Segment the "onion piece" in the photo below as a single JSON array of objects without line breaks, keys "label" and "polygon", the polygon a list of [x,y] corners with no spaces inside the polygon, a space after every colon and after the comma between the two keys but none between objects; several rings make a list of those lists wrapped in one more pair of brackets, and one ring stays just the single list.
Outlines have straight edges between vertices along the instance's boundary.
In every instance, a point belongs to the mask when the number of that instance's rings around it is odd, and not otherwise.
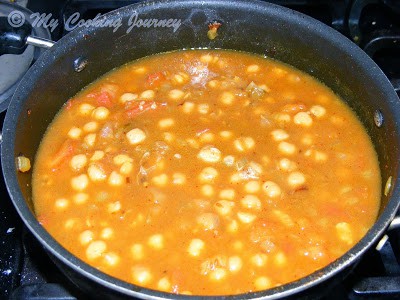
[{"label": "onion piece", "polygon": [[22,155],[17,157],[16,162],[17,170],[21,172],[28,172],[31,168],[31,164],[30,159]]},{"label": "onion piece", "polygon": [[266,93],[266,91],[262,88],[258,86],[253,81],[246,87],[246,91],[248,92],[249,97],[250,97],[254,100],[258,100],[263,97]]}]

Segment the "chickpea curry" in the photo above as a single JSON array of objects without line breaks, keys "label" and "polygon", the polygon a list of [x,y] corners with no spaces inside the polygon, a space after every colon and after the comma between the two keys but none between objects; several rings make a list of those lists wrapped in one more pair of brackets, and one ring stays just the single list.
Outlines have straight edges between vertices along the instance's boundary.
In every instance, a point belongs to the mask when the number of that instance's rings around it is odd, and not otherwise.
[{"label": "chickpea curry", "polygon": [[252,54],[223,50],[184,50],[143,58],[114,70],[87,87],[66,103],[48,129],[40,146],[33,168],[33,195],[36,215],[40,222],[57,241],[77,257],[105,273],[136,285],[177,294],[216,295],[236,294],[272,288],[304,277],[336,260],[357,243],[374,223],[380,203],[380,172],[377,157],[369,136],[353,112],[329,89],[315,79],[283,63]]}]

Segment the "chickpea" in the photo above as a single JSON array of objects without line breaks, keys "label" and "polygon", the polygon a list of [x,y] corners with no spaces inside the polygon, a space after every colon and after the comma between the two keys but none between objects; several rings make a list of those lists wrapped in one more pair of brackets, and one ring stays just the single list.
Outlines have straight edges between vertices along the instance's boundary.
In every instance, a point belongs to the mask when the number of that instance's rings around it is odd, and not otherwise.
[{"label": "chickpea", "polygon": [[221,190],[219,194],[219,197],[223,199],[233,200],[235,196],[235,190],[233,189],[223,189],[225,190]]},{"label": "chickpea", "polygon": [[274,261],[275,265],[282,267],[286,265],[287,261],[286,255],[282,252],[278,252],[274,257]]},{"label": "chickpea", "polygon": [[128,161],[126,162],[125,162],[121,165],[120,169],[120,173],[126,175],[130,174],[132,172],[133,168],[133,163]]},{"label": "chickpea", "polygon": [[83,174],[72,178],[71,181],[71,185],[74,190],[78,191],[82,191],[86,189],[88,185],[89,181],[88,176],[85,174]]},{"label": "chickpea", "polygon": [[273,66],[272,71],[277,77],[282,77],[288,73],[287,71],[278,67],[274,67]]},{"label": "chickpea", "polygon": [[220,100],[223,104],[228,105],[232,105],[235,100],[235,97],[233,93],[229,92],[226,92],[226,91],[222,93],[220,97]]},{"label": "chickpea", "polygon": [[214,141],[215,139],[215,137],[213,133],[209,132],[207,133],[205,133],[200,136],[200,141],[203,143],[210,143]]},{"label": "chickpea", "polygon": [[92,132],[96,131],[99,125],[98,126],[97,122],[91,121],[93,122],[89,122],[84,125],[83,126],[83,130],[87,132]]},{"label": "chickpea", "polygon": [[87,172],[90,179],[95,182],[102,181],[104,181],[105,180],[107,176],[101,166],[96,164],[92,164],[90,165],[89,166]]},{"label": "chickpea", "polygon": [[178,89],[174,89],[170,91],[169,90],[168,96],[171,100],[175,100],[175,101],[179,100],[183,98],[185,94],[184,91]]},{"label": "chickpea", "polygon": [[85,154],[80,154],[73,156],[70,161],[70,165],[73,170],[78,171],[85,167],[87,163],[87,158]]},{"label": "chickpea", "polygon": [[328,157],[326,153],[319,151],[315,151],[314,154],[314,159],[318,162],[322,162],[326,161]]},{"label": "chickpea", "polygon": [[69,205],[69,200],[64,198],[60,198],[55,201],[55,207],[60,210],[62,210],[66,209]]},{"label": "chickpea", "polygon": [[204,249],[205,245],[204,241],[203,241],[200,239],[192,239],[189,245],[188,250],[187,250],[190,255],[195,257],[200,255],[202,250]]},{"label": "chickpea", "polygon": [[233,166],[235,163],[235,157],[231,155],[229,155],[223,158],[223,160],[224,164],[228,166]]},{"label": "chickpea", "polygon": [[223,215],[221,216],[229,215],[232,211],[232,210],[235,205],[236,204],[232,201],[224,200],[218,200],[214,205],[214,207],[218,214]]},{"label": "chickpea", "polygon": [[189,143],[187,144],[193,148],[197,149],[201,146],[200,145],[196,140],[192,138],[188,138],[187,140],[186,138],[186,142]]},{"label": "chickpea", "polygon": [[113,186],[121,186],[124,182],[124,177],[120,174],[115,171],[113,171],[110,175],[108,179],[108,183]]},{"label": "chickpea", "polygon": [[221,151],[215,147],[210,145],[202,148],[198,154],[197,157],[205,162],[214,163],[218,162],[221,158]]},{"label": "chickpea", "polygon": [[88,260],[93,260],[98,258],[102,256],[106,250],[107,249],[107,245],[104,241],[98,240],[96,241],[94,241],[90,242],[90,243],[86,250],[86,256]]},{"label": "chickpea", "polygon": [[214,182],[214,181],[218,176],[219,173],[218,172],[215,168],[211,167],[207,167],[203,169],[199,176],[199,180],[202,182]]},{"label": "chickpea", "polygon": [[110,203],[108,205],[108,212],[110,213],[114,213],[120,211],[121,207],[121,203],[118,201],[114,201],[116,202]]},{"label": "chickpea", "polygon": [[173,76],[172,80],[171,80],[173,84],[177,85],[181,85],[189,81],[190,77],[187,73],[183,72],[179,72]]},{"label": "chickpea", "polygon": [[216,214],[212,213],[203,213],[197,217],[197,223],[202,226],[202,227],[205,231],[212,230],[216,229],[219,225],[219,218]]},{"label": "chickpea", "polygon": [[280,142],[278,146],[278,150],[283,153],[286,154],[290,155],[295,153],[297,149],[296,150],[296,146],[290,143],[286,142],[282,141],[284,142]]},{"label": "chickpea", "polygon": [[68,135],[71,139],[77,140],[81,136],[82,130],[79,128],[77,127],[73,127],[69,130]]},{"label": "chickpea", "polygon": [[109,227],[105,227],[107,228],[104,228],[101,232],[100,236],[104,239],[109,239],[113,237],[114,233],[113,229]]},{"label": "chickpea", "polygon": [[154,249],[160,250],[161,249],[164,247],[164,239],[163,235],[159,234],[155,234],[151,236],[150,236],[148,240],[148,245]]},{"label": "chickpea", "polygon": [[284,158],[279,161],[279,169],[286,171],[293,171],[297,169],[297,164],[294,162],[286,158]]},{"label": "chickpea", "polygon": [[219,81],[214,79],[215,80],[210,80],[207,84],[207,86],[213,89],[217,88],[219,85]]},{"label": "chickpea", "polygon": [[255,73],[260,71],[260,66],[255,64],[251,64],[253,65],[249,65],[246,70],[248,74],[249,73]]},{"label": "chickpea", "polygon": [[164,132],[163,135],[164,140],[168,143],[173,143],[175,139],[175,138],[174,134],[173,134],[169,132]]},{"label": "chickpea", "polygon": [[134,70],[135,73],[138,74],[143,74],[147,72],[147,68],[145,67],[136,67]]},{"label": "chickpea", "polygon": [[119,99],[120,102],[123,103],[124,103],[136,100],[138,99],[138,94],[132,93],[124,93],[124,95],[123,93]]},{"label": "chickpea", "polygon": [[301,80],[301,79],[298,75],[294,74],[289,74],[287,77],[290,82],[295,83],[300,82]]},{"label": "chickpea", "polygon": [[200,114],[207,114],[209,111],[209,104],[207,103],[201,103],[200,105],[199,103],[197,109]]},{"label": "chickpea", "polygon": [[85,193],[77,193],[77,194],[73,196],[73,199],[76,204],[82,204],[86,203],[89,198],[89,195]]},{"label": "chickpea", "polygon": [[279,185],[274,182],[270,181],[266,181],[262,186],[263,190],[267,195],[268,197],[272,198],[279,197],[281,194],[281,190],[279,186]]},{"label": "chickpea", "polygon": [[95,133],[91,133],[89,134],[84,137],[84,141],[86,145],[86,146],[91,147],[93,147],[96,141],[96,135]]},{"label": "chickpea", "polygon": [[133,159],[127,155],[123,154],[118,154],[120,155],[116,155],[113,159],[114,164],[118,165],[116,166],[120,166],[122,165],[126,162],[133,162]]},{"label": "chickpea", "polygon": [[106,120],[110,113],[110,111],[105,107],[100,106],[100,107],[95,108],[92,113],[92,115],[95,119],[100,120]]},{"label": "chickpea", "polygon": [[261,276],[261,277],[256,278],[255,282],[254,282],[256,290],[264,290],[270,288],[272,284],[270,279],[269,278],[265,276]]},{"label": "chickpea", "polygon": [[144,131],[138,128],[137,128],[130,130],[126,135],[126,136],[130,144],[135,145],[142,143],[146,138],[146,135]]},{"label": "chickpea", "polygon": [[290,174],[289,175],[287,180],[289,185],[293,187],[297,187],[302,185],[304,184],[306,180],[304,174],[300,172],[296,171],[297,172],[293,172]]},{"label": "chickpea", "polygon": [[260,183],[257,181],[250,181],[245,184],[244,188],[247,193],[253,193],[251,194],[257,193],[260,189]]},{"label": "chickpea", "polygon": [[142,244],[133,244],[131,248],[130,248],[132,256],[135,260],[140,260],[144,258],[144,248]]},{"label": "chickpea", "polygon": [[238,212],[237,215],[238,219],[243,223],[247,224],[251,223],[256,219],[256,215],[250,213],[242,212]]},{"label": "chickpea", "polygon": [[234,250],[239,252],[243,250],[244,246],[244,243],[242,242],[243,241],[237,240],[233,242],[232,247]]},{"label": "chickpea", "polygon": [[187,101],[180,107],[182,107],[182,111],[187,114],[189,114],[189,113],[193,112],[194,108],[195,108],[195,104],[192,102]]},{"label": "chickpea", "polygon": [[160,175],[153,177],[152,180],[153,183],[158,186],[165,186],[168,182],[168,175],[164,174],[160,174]]},{"label": "chickpea", "polygon": [[211,63],[213,61],[214,57],[210,54],[206,54],[204,56],[203,54],[200,58],[200,61],[203,63]]},{"label": "chickpea", "polygon": [[97,150],[96,150],[90,159],[92,161],[98,161],[104,158],[105,154],[103,151]]},{"label": "chickpea", "polygon": [[226,276],[227,275],[227,271],[223,268],[218,267],[214,269],[210,272],[210,279],[214,281],[219,281],[223,280]]},{"label": "chickpea", "polygon": [[70,218],[66,220],[64,224],[64,228],[68,230],[72,229],[76,226],[79,225],[79,220],[76,218]]},{"label": "chickpea", "polygon": [[108,266],[115,266],[119,263],[120,259],[120,258],[117,254],[113,252],[109,252],[104,255],[104,260]]},{"label": "chickpea", "polygon": [[285,124],[283,123],[289,123],[291,120],[291,116],[289,114],[285,113],[277,113],[273,115],[274,119],[279,123]]},{"label": "chickpea", "polygon": [[253,255],[251,258],[251,263],[255,266],[260,267],[264,267],[268,260],[268,256],[266,254],[262,253],[260,253]]},{"label": "chickpea", "polygon": [[313,136],[310,134],[304,134],[303,138],[302,136],[301,142],[305,145],[308,145],[309,146],[313,144],[314,140]]},{"label": "chickpea", "polygon": [[311,117],[308,113],[304,112],[298,112],[294,117],[294,123],[298,125],[305,126],[303,127],[308,127],[312,125],[313,121]]},{"label": "chickpea", "polygon": [[152,100],[154,97],[155,96],[155,92],[152,90],[147,90],[143,91],[140,95],[140,99],[147,100]]},{"label": "chickpea", "polygon": [[246,195],[241,201],[242,206],[246,208],[258,210],[262,209],[261,208],[261,202],[259,198],[257,196],[253,195]]},{"label": "chickpea", "polygon": [[90,115],[95,108],[95,107],[87,103],[82,103],[79,107],[79,111],[81,115]]},{"label": "chickpea", "polygon": [[340,240],[344,242],[349,245],[353,244],[353,236],[350,224],[349,224],[346,222],[341,222],[336,224],[336,232]]},{"label": "chickpea", "polygon": [[186,176],[182,173],[177,172],[172,175],[172,183],[176,185],[182,185],[186,183]]},{"label": "chickpea", "polygon": [[316,117],[318,118],[322,118],[326,113],[326,109],[323,106],[319,105],[316,105],[312,106],[310,110],[311,114],[312,114]]},{"label": "chickpea", "polygon": [[230,256],[228,260],[228,265],[229,271],[233,272],[231,273],[236,273],[241,270],[242,266],[243,266],[242,259],[238,256]]},{"label": "chickpea", "polygon": [[201,187],[201,191],[204,196],[208,197],[212,197],[214,194],[214,189],[212,185],[206,184]]},{"label": "chickpea", "polygon": [[255,146],[255,142],[253,138],[249,137],[242,137],[235,140],[234,143],[235,148],[240,152],[243,152],[251,149]]},{"label": "chickpea", "polygon": [[227,227],[227,231],[231,233],[236,233],[238,231],[239,225],[237,221],[236,220],[232,220],[228,225]]},{"label": "chickpea", "polygon": [[167,277],[164,277],[160,279],[157,284],[157,289],[161,291],[167,292],[171,290],[171,283]]},{"label": "chickpea", "polygon": [[158,122],[158,126],[162,129],[165,129],[173,126],[175,122],[174,119],[170,118],[164,118],[166,119],[162,119]]},{"label": "chickpea", "polygon": [[230,131],[224,130],[226,131],[221,131],[219,134],[222,138],[227,139],[231,138],[233,135],[234,134]]},{"label": "chickpea", "polygon": [[90,230],[84,230],[79,236],[79,240],[82,245],[86,245],[90,243],[94,238],[94,233]]},{"label": "chickpea", "polygon": [[134,282],[138,283],[138,284],[143,286],[143,285],[147,284],[151,281],[153,276],[148,268],[141,266],[134,266],[132,269],[132,274]]},{"label": "chickpea", "polygon": [[285,130],[281,129],[277,129],[273,131],[272,130],[271,134],[274,140],[277,141],[282,141],[287,139],[288,137],[289,139],[289,135]]}]

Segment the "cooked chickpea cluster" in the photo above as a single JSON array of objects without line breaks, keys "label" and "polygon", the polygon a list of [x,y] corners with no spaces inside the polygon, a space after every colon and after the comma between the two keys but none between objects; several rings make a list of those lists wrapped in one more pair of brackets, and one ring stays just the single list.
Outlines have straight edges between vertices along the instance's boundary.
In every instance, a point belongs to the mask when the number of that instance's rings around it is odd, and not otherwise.
[{"label": "cooked chickpea cluster", "polygon": [[352,247],[365,233],[374,220],[379,200],[379,170],[372,146],[357,120],[330,90],[310,77],[278,62],[241,53],[202,50],[171,53],[139,60],[107,75],[69,101],[52,125],[42,143],[35,168],[33,187],[35,209],[42,224],[62,244],[81,259],[104,272],[133,284],[166,292],[191,295],[236,294],[268,289],[300,278],[325,266]]}]

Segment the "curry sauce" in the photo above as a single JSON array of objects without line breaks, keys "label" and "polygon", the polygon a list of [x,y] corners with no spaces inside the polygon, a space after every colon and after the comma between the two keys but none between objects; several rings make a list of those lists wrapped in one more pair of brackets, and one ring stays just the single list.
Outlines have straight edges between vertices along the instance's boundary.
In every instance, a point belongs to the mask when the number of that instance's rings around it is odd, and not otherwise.
[{"label": "curry sauce", "polygon": [[212,295],[236,294],[272,288],[304,277],[336,260],[358,242],[375,222],[380,202],[380,172],[377,157],[369,136],[355,115],[338,96],[314,78],[278,61],[246,53],[220,50],[189,50],[161,54],[137,60],[112,71],[87,87],[66,103],[47,130],[35,160],[33,179],[33,194],[36,214],[39,221],[58,242],[79,258],[105,273],[131,283],[153,289],[179,294]]}]

